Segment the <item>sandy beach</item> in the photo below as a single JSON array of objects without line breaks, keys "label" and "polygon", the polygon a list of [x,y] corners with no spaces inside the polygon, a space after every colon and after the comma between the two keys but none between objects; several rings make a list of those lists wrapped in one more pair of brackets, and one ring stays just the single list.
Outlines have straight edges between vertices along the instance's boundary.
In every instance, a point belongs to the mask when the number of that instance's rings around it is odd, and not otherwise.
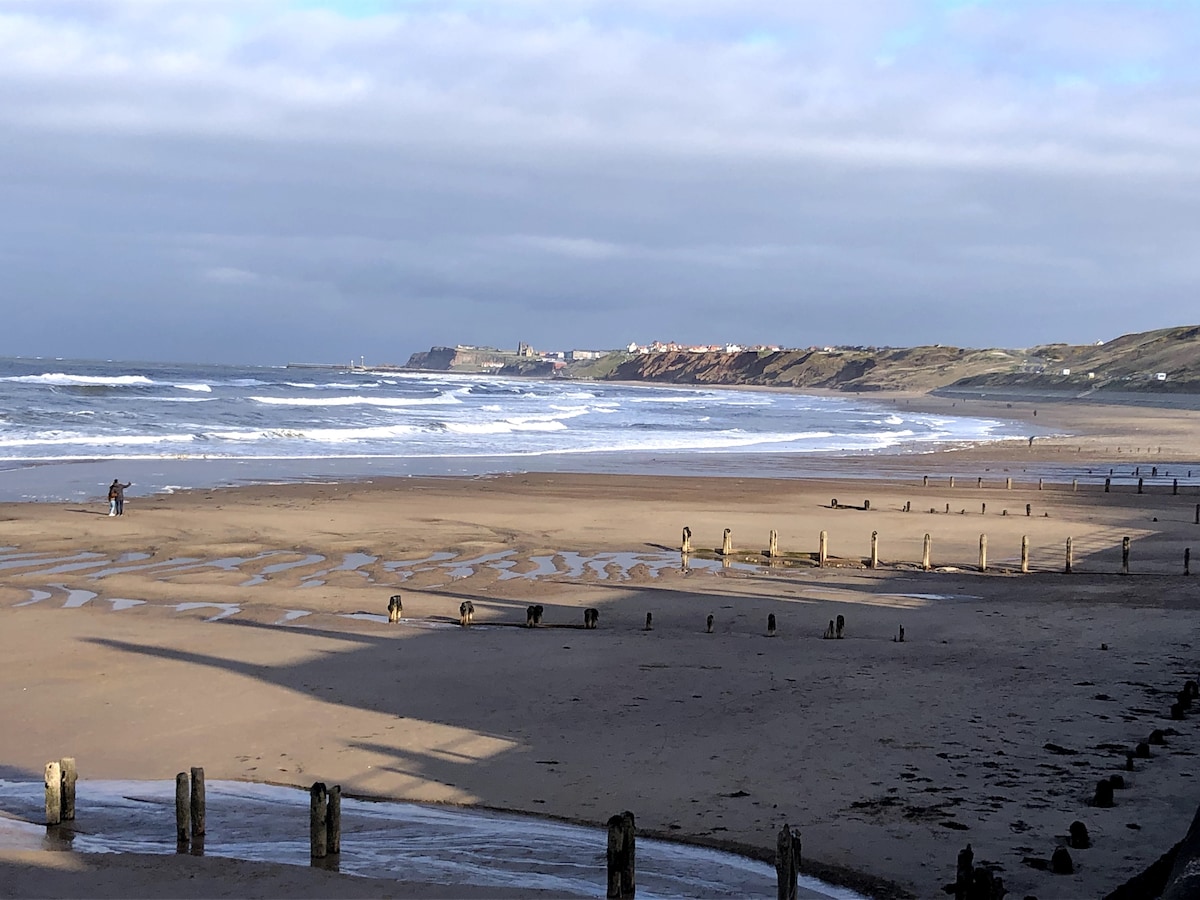
[{"label": "sandy beach", "polygon": [[[197,764],[211,777],[307,786],[320,779],[358,796],[485,806],[599,825],[624,808],[636,812],[640,833],[745,850],[769,860],[784,821],[801,833],[805,871],[875,896],[939,897],[966,843],[1003,878],[1011,897],[1098,898],[1139,872],[1184,836],[1199,803],[1196,718],[1169,719],[1175,693],[1200,672],[1194,640],[1200,581],[1183,575],[1185,550],[1200,549],[1200,413],[1060,404],[1012,404],[899,396],[888,401],[934,411],[1027,420],[1044,431],[1034,440],[914,456],[847,458],[844,479],[699,478],[540,474],[260,486],[131,498],[125,517],[107,518],[105,504],[8,504],[0,508],[1,671],[0,778],[39,781],[45,761],[74,755],[83,778],[164,779]],[[106,859],[9,848],[0,852],[5,896],[330,896],[435,896],[431,886],[365,882],[325,872],[176,856]],[[1087,824],[1093,848],[1073,851],[1075,874],[1054,876],[1025,862],[1050,857],[1076,819]],[[1114,490],[1029,475],[1045,464],[1123,468]],[[1090,806],[1097,780],[1119,773],[1125,780],[1112,809]],[[1126,770],[1126,751],[1162,728],[1167,742]],[[404,621],[386,623],[388,597],[402,594]],[[523,628],[530,603],[545,607],[542,627]],[[475,626],[457,627],[460,602],[474,603]],[[845,617],[844,639],[822,639],[829,621]],[[828,533],[828,565],[816,566],[820,533]],[[693,555],[679,553],[682,527],[691,528]],[[764,554],[775,530],[781,556],[771,564]],[[599,610],[599,628],[581,628],[587,608]],[[1130,537],[1129,575],[1122,574],[1122,538]],[[987,534],[987,572],[979,571],[980,536]],[[1064,574],[1066,539],[1073,543],[1073,574]],[[927,533],[932,544],[930,571],[920,566]],[[875,533],[880,567],[866,567]],[[1028,538],[1028,573],[1020,572],[1022,539]],[[1143,494],[1130,481],[1134,469],[1146,476]],[[718,554],[727,528],[734,552]]]}]

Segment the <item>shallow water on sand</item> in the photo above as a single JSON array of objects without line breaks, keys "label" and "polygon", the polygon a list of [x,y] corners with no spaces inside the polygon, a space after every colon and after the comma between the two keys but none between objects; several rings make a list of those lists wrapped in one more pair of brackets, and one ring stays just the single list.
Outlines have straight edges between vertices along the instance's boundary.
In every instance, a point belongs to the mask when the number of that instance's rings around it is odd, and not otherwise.
[{"label": "shallow water on sand", "polygon": [[[536,889],[578,896],[604,897],[606,830],[515,815],[405,803],[364,801],[342,798],[342,849],[336,867],[345,874],[443,884]],[[175,854],[174,782],[80,781],[77,787],[77,816],[72,828],[43,828],[44,798],[42,783],[0,780],[0,847],[70,849],[80,852]],[[309,799],[307,791],[252,783],[211,781],[206,784],[207,813],[204,855],[309,866]],[[711,897],[769,897],[776,893],[774,866],[730,853],[638,837],[637,846],[637,890],[642,898]],[[802,896],[835,900],[862,900],[856,893],[801,877]]]}]

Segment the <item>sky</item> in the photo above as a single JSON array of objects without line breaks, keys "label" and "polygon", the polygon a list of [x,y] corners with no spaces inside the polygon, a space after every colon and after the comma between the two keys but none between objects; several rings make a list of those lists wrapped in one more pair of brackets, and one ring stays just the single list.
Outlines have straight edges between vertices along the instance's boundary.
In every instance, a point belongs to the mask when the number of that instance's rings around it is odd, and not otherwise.
[{"label": "sky", "polygon": [[1054,341],[1084,343],[1200,319],[1200,0],[290,0],[0,0],[0,355],[277,364],[289,361],[399,363],[434,344],[600,350],[659,340],[685,343],[1024,346]]}]

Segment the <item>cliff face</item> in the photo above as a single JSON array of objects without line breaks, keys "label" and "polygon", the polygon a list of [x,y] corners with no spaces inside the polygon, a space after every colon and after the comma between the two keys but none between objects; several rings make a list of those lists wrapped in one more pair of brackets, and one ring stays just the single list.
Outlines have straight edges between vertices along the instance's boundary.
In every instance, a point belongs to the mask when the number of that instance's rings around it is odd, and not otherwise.
[{"label": "cliff face", "polygon": [[692,384],[781,386],[823,388],[850,391],[909,390],[930,390],[965,374],[1006,371],[1019,363],[1018,358],[1006,351],[985,351],[943,347],[920,347],[904,349],[868,350],[793,350],[762,353],[746,352],[732,354],[675,352],[639,355],[617,366],[609,377],[621,380]]},{"label": "cliff face", "polygon": [[937,346],[874,349],[788,350],[764,353],[746,352],[736,354],[671,352],[626,357],[608,377],[621,380],[687,384],[792,386],[862,392],[885,390],[938,391],[949,393],[1004,393],[1039,392],[1045,395],[1112,397],[1119,393],[1144,396],[1200,394],[1200,326],[1186,326],[1123,336],[1103,344],[1080,346],[1060,344],[1038,346],[1027,350],[971,349]]}]

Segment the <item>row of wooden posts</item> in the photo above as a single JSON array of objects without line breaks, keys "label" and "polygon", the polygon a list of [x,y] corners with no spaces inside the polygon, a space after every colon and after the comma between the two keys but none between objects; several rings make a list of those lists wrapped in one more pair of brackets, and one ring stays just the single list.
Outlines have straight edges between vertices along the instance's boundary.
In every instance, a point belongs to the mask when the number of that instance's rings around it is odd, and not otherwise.
[{"label": "row of wooden posts", "polygon": [[[607,824],[607,897],[624,899],[636,897],[636,830],[634,813],[626,811],[610,818]],[[323,782],[315,782],[310,789],[310,855],[314,863],[341,855],[341,785],[326,786]],[[177,775],[175,802],[177,844],[182,848],[190,844],[202,846],[206,828],[206,803],[204,770],[199,766]],[[75,759],[68,757],[45,765],[45,806],[47,827],[75,820],[77,771]],[[801,848],[799,834],[793,833],[785,823],[778,836],[776,864],[779,900],[796,900]]]},{"label": "row of wooden posts", "polygon": [[[825,567],[829,564],[828,541],[828,531],[822,530],[819,535],[816,563],[817,567]],[[980,572],[988,572],[988,536],[982,533],[979,538],[978,568]],[[927,571],[932,570],[932,536],[925,532],[920,566]],[[1026,535],[1021,538],[1020,572],[1027,574],[1030,570],[1030,538]],[[1121,574],[1130,574],[1131,537],[1125,536],[1122,540],[1121,551],[1122,557]],[[878,530],[871,533],[870,554],[867,565],[871,569],[879,568]],[[1063,571],[1066,575],[1074,572],[1074,558],[1073,537],[1067,537],[1065,545],[1065,561]],[[727,559],[736,554],[732,542],[732,530],[726,527],[723,534],[723,543],[719,554]],[[682,534],[681,553],[685,561],[694,552],[691,543],[691,528],[685,527]],[[780,558],[777,530],[770,531],[767,555],[770,560]],[[1190,575],[1190,548],[1184,548],[1183,575]]]},{"label": "row of wooden posts", "polygon": [[[1112,489],[1112,482],[1113,470],[1110,470],[1110,476],[1104,478],[1104,493],[1110,493]],[[1144,477],[1137,477],[1137,494],[1144,494],[1146,486]],[[1172,495],[1179,495],[1179,479],[1175,477],[1172,481]],[[1072,478],[1071,487],[1072,492],[1078,492],[1079,488],[1078,478]],[[1013,490],[1013,479],[1009,476],[1005,481],[1005,490]],[[956,487],[956,476],[948,476],[948,485],[951,489]],[[981,476],[976,478],[976,489],[982,489],[984,485],[984,480]],[[1039,478],[1037,487],[1040,492],[1045,489],[1045,478]],[[926,475],[921,478],[923,487],[930,487],[930,477]],[[1157,477],[1157,469],[1151,477]],[[1193,473],[1189,469],[1188,478]]]}]

